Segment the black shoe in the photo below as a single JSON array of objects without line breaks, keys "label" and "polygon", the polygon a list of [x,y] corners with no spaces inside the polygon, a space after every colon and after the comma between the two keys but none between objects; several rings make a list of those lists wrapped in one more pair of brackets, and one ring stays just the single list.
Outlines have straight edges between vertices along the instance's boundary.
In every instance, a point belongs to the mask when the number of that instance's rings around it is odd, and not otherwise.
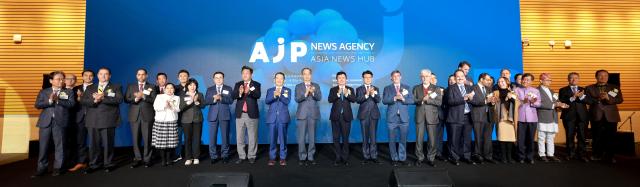
[{"label": "black shoe", "polygon": [[450,161],[452,165],[459,166],[460,164],[458,160],[450,160]]},{"label": "black shoe", "polygon": [[402,165],[407,166],[411,166],[414,165],[410,162],[406,161],[402,161]]},{"label": "black shoe", "polygon": [[39,177],[44,176],[44,175],[46,172],[46,170],[38,170],[35,174],[31,176],[31,178],[35,178]]},{"label": "black shoe", "polygon": [[210,164],[213,165],[218,161],[215,159],[210,159]]},{"label": "black shoe", "polygon": [[344,166],[348,166],[351,164],[347,161],[344,161],[343,164]]},{"label": "black shoe", "polygon": [[53,177],[60,176],[62,174],[61,171],[62,170],[56,169],[55,169],[52,174]]},{"label": "black shoe", "polygon": [[318,164],[315,160],[311,160],[304,163],[307,165],[318,165]]},{"label": "black shoe", "polygon": [[247,159],[239,159],[234,163],[237,164],[241,164]]},{"label": "black shoe", "polygon": [[436,167],[436,165],[434,161],[427,161],[427,164],[432,167]]},{"label": "black shoe", "polygon": [[152,163],[150,162],[145,162],[144,165],[145,168],[149,168],[152,167]]},{"label": "black shoe", "polygon": [[377,159],[371,159],[371,162],[377,164],[382,164],[382,162],[381,162]]},{"label": "black shoe", "polygon": [[298,164],[299,166],[303,166],[306,165],[306,160],[299,160]]},{"label": "black shoe", "polygon": [[554,162],[560,163],[561,161],[561,160],[555,157],[551,156],[552,157],[548,157],[548,160]]},{"label": "black shoe", "polygon": [[107,173],[109,173],[115,170],[115,167],[113,166],[108,166],[110,167],[106,167],[104,171]]},{"label": "black shoe", "polygon": [[168,162],[163,161],[161,164],[162,167],[167,167],[168,166]]},{"label": "black shoe", "polygon": [[485,161],[492,164],[496,164],[496,162],[492,159],[486,159]]},{"label": "black shoe", "polygon": [[249,161],[250,164],[255,164],[255,158],[250,158]]},{"label": "black shoe", "polygon": [[89,174],[94,172],[98,170],[100,168],[96,168],[86,167],[88,168],[84,169],[83,173],[85,174]]},{"label": "black shoe", "polygon": [[462,161],[470,165],[477,165],[477,163],[470,159],[465,159]]},{"label": "black shoe", "polygon": [[585,163],[589,163],[591,161],[586,157],[581,157],[580,160]]},{"label": "black shoe", "polygon": [[526,163],[533,164],[534,164],[534,161],[532,160],[530,160]]},{"label": "black shoe", "polygon": [[230,160],[228,157],[224,157],[222,160],[223,165],[224,164],[228,164]]},{"label": "black shoe", "polygon": [[333,163],[333,166],[339,166],[340,165],[340,161],[339,160],[335,160]]},{"label": "black shoe", "polygon": [[139,161],[134,161],[130,167],[130,168],[134,168],[138,167],[142,165],[142,162],[138,160]]},{"label": "black shoe", "polygon": [[360,162],[362,163],[360,164],[365,165],[369,163],[369,160],[367,159],[365,159]]},{"label": "black shoe", "polygon": [[539,159],[540,160],[544,162],[549,162],[549,161],[546,156],[540,156]]},{"label": "black shoe", "polygon": [[440,161],[445,161],[446,160],[445,157],[442,156],[442,155],[438,155],[437,154],[436,159]]},{"label": "black shoe", "polygon": [[421,160],[417,160],[415,163],[416,166],[418,167],[422,166],[422,161]]},{"label": "black shoe", "polygon": [[397,161],[393,161],[392,164],[394,167],[398,167],[400,163]]}]

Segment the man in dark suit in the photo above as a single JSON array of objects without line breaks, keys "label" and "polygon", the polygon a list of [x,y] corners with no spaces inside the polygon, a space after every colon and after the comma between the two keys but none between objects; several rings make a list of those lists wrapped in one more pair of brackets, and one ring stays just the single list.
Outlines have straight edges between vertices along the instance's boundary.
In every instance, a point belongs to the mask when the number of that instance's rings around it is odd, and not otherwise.
[{"label": "man in dark suit", "polygon": [[[187,81],[189,80],[190,76],[190,72],[184,69],[180,69],[178,73],[178,78],[179,84],[176,84],[175,88],[174,95],[179,96],[184,94],[187,90]],[[175,149],[175,159],[172,161],[175,163],[181,160],[182,160],[182,156],[183,140],[184,131],[183,127],[181,123],[178,123],[178,144]],[[181,121],[180,117],[182,113],[179,113],[179,117],[178,121]]]},{"label": "man in dark suit", "polygon": [[[585,89],[579,86],[579,82],[580,78],[578,73],[574,72],[568,74],[569,85],[560,89],[559,94],[559,98],[562,103],[567,103],[569,107],[562,110],[561,118],[565,129],[566,137],[567,160],[574,159],[579,159],[584,162],[589,162],[586,156],[586,151],[585,130],[588,123],[588,113],[587,113]],[[577,147],[575,147],[575,140],[577,137]]]},{"label": "man in dark suit", "polygon": [[[279,162],[280,166],[286,166],[287,146],[287,129],[290,118],[288,107],[291,100],[291,90],[284,86],[285,74],[281,72],[277,72],[274,76],[275,87],[269,88],[266,95],[265,104],[269,105],[267,113],[266,122],[269,127],[269,140],[270,144],[269,149],[269,158],[268,165],[271,166],[275,165],[276,159],[279,155]],[[277,145],[279,141],[279,148]]]},{"label": "man in dark suit", "polygon": [[86,168],[88,163],[87,138],[87,130],[85,124],[86,107],[83,106],[80,102],[82,95],[86,89],[89,85],[93,84],[94,71],[88,70],[84,70],[82,73],[83,84],[73,87],[73,92],[76,93],[76,104],[71,111],[75,114],[70,115],[70,121],[69,125],[71,130],[69,136],[71,137],[69,139],[71,143],[69,146],[72,147],[70,154],[74,160],[75,165],[67,171],[73,172],[81,170]]},{"label": "man in dark suit", "polygon": [[[83,94],[81,102],[87,108],[86,121],[90,142],[89,151],[90,149],[90,161],[89,168],[84,171],[89,174],[103,166],[106,172],[110,172],[115,168],[115,164],[112,163],[114,147],[115,129],[120,123],[120,115],[119,106],[123,100],[123,96],[121,86],[110,82],[111,72],[107,67],[101,67],[98,72],[99,84],[91,84]],[[103,157],[101,162],[100,157]]]},{"label": "man in dark suit", "polygon": [[[241,70],[242,76],[242,81],[237,82],[234,87],[233,94],[234,98],[237,100],[235,109],[236,119],[236,134],[237,148],[239,159],[235,164],[239,164],[248,159],[250,164],[254,164],[258,145],[257,142],[258,134],[257,130],[259,122],[259,115],[258,100],[261,95],[261,85],[259,82],[252,80],[253,69],[247,66],[243,66]],[[245,131],[247,134],[248,144],[249,144],[247,153],[245,150],[245,135]]]},{"label": "man in dark suit", "polygon": [[157,94],[164,94],[164,87],[166,86],[167,82],[167,77],[166,73],[161,72],[156,75],[156,86],[155,90],[159,91],[158,92]]},{"label": "man in dark suit", "polygon": [[437,124],[439,124],[439,109],[442,104],[442,93],[435,85],[431,84],[432,78],[431,70],[427,69],[424,69],[420,71],[420,76],[422,83],[413,87],[414,100],[416,105],[415,115],[416,125],[416,146],[415,153],[417,158],[416,165],[420,167],[425,158],[423,150],[424,137],[425,129],[427,132],[428,137],[427,156],[427,162],[430,166],[435,167],[434,159],[435,159],[437,148],[437,142],[442,140],[436,139]]},{"label": "man in dark suit", "polygon": [[382,100],[378,92],[378,88],[372,85],[373,73],[368,70],[362,73],[363,82],[364,84],[356,89],[356,101],[359,105],[358,114],[358,119],[360,119],[363,140],[362,147],[364,159],[363,160],[363,165],[370,161],[374,163],[380,163],[377,158],[377,151],[376,136],[378,120],[380,116],[379,108],[377,104]]},{"label": "man in dark suit", "polygon": [[440,107],[439,108],[439,122],[436,129],[436,141],[437,139],[436,146],[437,150],[435,159],[443,161],[446,159],[444,155],[447,155],[444,151],[444,142],[443,137],[444,139],[444,134],[447,133],[447,137],[449,137],[448,132],[449,130],[446,121],[446,102],[447,104],[446,97],[446,88],[437,85],[437,76],[436,74],[432,72],[432,80],[431,84],[436,86],[437,89],[440,90],[442,97],[442,103]]},{"label": "man in dark suit", "polygon": [[494,163],[492,155],[492,139],[493,125],[490,121],[492,115],[490,108],[495,101],[495,97],[493,97],[491,85],[492,85],[490,76],[486,73],[482,73],[479,77],[479,83],[473,86],[473,92],[476,93],[469,103],[472,105],[472,109],[471,114],[473,125],[475,141],[474,151],[474,155],[477,162],[481,163],[484,161]]},{"label": "man in dark suit", "polygon": [[462,160],[473,165],[477,164],[471,159],[471,134],[472,130],[471,115],[471,106],[470,101],[475,95],[472,86],[465,85],[466,79],[464,74],[461,70],[457,70],[454,74],[455,76],[456,84],[449,86],[447,90],[447,103],[448,107],[447,121],[450,125],[451,135],[449,146],[450,161],[455,165],[459,165],[459,161],[462,156]]},{"label": "man in dark suit", "polygon": [[[299,165],[306,165],[310,164],[315,165],[317,164],[314,158],[315,150],[315,136],[316,124],[320,116],[319,105],[318,103],[321,99],[322,95],[320,87],[318,84],[311,81],[312,77],[312,70],[309,68],[303,68],[301,71],[303,82],[296,85],[295,90],[295,100],[298,104],[296,113],[297,123],[297,139],[298,147]],[[305,139],[308,139],[308,146],[305,146]]]},{"label": "man in dark suit", "polygon": [[458,70],[462,71],[464,73],[465,79],[465,85],[469,86],[473,86],[474,84],[474,82],[471,76],[469,75],[470,71],[471,65],[468,61],[464,60],[458,64]]},{"label": "man in dark suit", "polygon": [[36,177],[44,175],[47,171],[48,167],[48,155],[47,153],[50,143],[53,142],[55,152],[53,168],[54,168],[53,176],[57,176],[61,174],[61,169],[64,159],[64,149],[65,133],[69,120],[70,110],[75,104],[75,93],[70,89],[63,88],[63,82],[65,78],[65,74],[60,71],[56,71],[51,73],[50,72],[49,81],[51,83],[52,87],[41,90],[38,95],[36,100],[35,107],[42,110],[37,122],[37,126],[39,129],[39,148],[37,172],[31,177]]},{"label": "man in dark suit", "polygon": [[[213,74],[214,86],[208,87],[205,98],[205,105],[209,105],[208,119],[210,127],[209,130],[209,138],[210,142],[209,147],[209,152],[211,159],[211,164],[214,164],[218,158],[222,158],[222,162],[226,164],[229,162],[229,122],[231,118],[231,114],[229,105],[233,103],[232,91],[232,87],[224,84],[224,72],[216,72]],[[217,146],[218,127],[220,128],[222,141],[220,157],[218,157]]]},{"label": "man in dark suit", "polygon": [[[387,105],[386,117],[387,121],[387,127],[389,131],[389,146],[391,159],[394,166],[399,166],[400,164],[410,166],[411,162],[406,162],[406,143],[408,134],[409,120],[408,106],[414,104],[414,98],[409,86],[401,83],[401,71],[395,70],[390,73],[392,83],[384,88],[383,95],[383,104]],[[397,139],[397,138],[399,138],[399,143]]]},{"label": "man in dark suit", "polygon": [[336,74],[337,85],[330,89],[328,100],[332,105],[330,114],[333,142],[335,150],[336,158],[334,162],[335,166],[342,164],[349,165],[348,159],[349,153],[349,137],[351,126],[351,121],[353,120],[353,116],[351,108],[351,103],[356,102],[354,89],[346,85],[347,77],[346,72],[341,71]]},{"label": "man in dark suit", "polygon": [[[128,85],[125,95],[125,102],[129,104],[128,118],[130,123],[134,156],[133,164],[129,167],[133,168],[137,167],[144,163],[144,167],[150,167],[152,155],[151,140],[152,126],[154,122],[154,118],[155,112],[153,106],[154,101],[158,91],[156,90],[154,85],[147,82],[147,73],[146,69],[141,68],[136,71],[136,76],[137,82]],[[143,151],[141,151],[140,144],[140,134],[142,137]]]},{"label": "man in dark suit", "polygon": [[617,123],[621,121],[617,105],[623,103],[623,97],[622,92],[617,85],[608,84],[608,78],[609,72],[606,70],[597,70],[596,75],[597,83],[586,87],[585,92],[587,96],[587,103],[591,106],[589,107],[592,127],[593,141],[593,160],[603,160],[609,163],[616,163],[614,156],[614,137],[617,130]]}]

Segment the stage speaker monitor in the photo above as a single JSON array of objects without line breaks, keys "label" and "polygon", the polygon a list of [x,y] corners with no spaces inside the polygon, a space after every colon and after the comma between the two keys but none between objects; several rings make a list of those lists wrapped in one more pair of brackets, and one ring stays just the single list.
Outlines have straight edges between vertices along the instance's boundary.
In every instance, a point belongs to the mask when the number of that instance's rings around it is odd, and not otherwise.
[{"label": "stage speaker monitor", "polygon": [[391,174],[390,179],[389,186],[392,187],[450,187],[454,186],[453,180],[449,177],[448,170],[444,168],[399,168],[393,170]]},{"label": "stage speaker monitor", "polygon": [[253,186],[251,177],[249,173],[239,172],[208,172],[204,173],[198,173],[192,174],[189,183],[189,187],[251,187]]}]

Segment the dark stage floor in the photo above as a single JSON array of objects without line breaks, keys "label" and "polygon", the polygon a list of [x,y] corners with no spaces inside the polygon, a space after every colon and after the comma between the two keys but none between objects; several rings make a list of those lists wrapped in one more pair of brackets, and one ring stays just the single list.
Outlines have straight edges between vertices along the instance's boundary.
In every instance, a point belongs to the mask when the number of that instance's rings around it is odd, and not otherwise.
[{"label": "dark stage floor", "polygon": [[[333,150],[330,144],[323,144],[318,146],[317,158],[319,165],[306,167],[297,165],[296,146],[290,144],[288,166],[267,166],[267,145],[260,145],[257,163],[253,165],[246,163],[238,165],[232,163],[211,165],[208,158],[203,158],[200,165],[186,167],[181,163],[167,167],[161,167],[158,163],[150,168],[142,168],[130,169],[129,166],[132,153],[130,148],[118,148],[116,152],[116,158],[119,168],[109,174],[101,171],[86,175],[79,173],[69,173],[56,177],[46,176],[34,179],[29,179],[36,169],[36,159],[32,156],[27,160],[0,166],[0,186],[6,187],[13,186],[102,186],[117,187],[134,186],[138,187],[149,186],[187,186],[191,174],[201,172],[248,172],[252,175],[255,186],[355,186],[359,187],[382,186],[387,186],[390,174],[394,168],[388,161],[388,144],[380,144],[382,165],[369,164],[365,165],[360,164],[361,151],[359,144],[352,144],[351,151],[350,166],[344,166],[334,167],[332,163]],[[527,164],[491,164],[473,165],[463,164],[455,166],[445,162],[437,162],[437,168],[447,168],[451,177],[457,186],[615,186],[640,186],[640,159],[634,158],[618,158],[618,163],[614,165],[593,162],[585,163],[578,161],[564,161],[560,163],[549,163],[537,162],[533,165]],[[414,161],[413,152],[413,144],[409,144],[410,161]]]}]

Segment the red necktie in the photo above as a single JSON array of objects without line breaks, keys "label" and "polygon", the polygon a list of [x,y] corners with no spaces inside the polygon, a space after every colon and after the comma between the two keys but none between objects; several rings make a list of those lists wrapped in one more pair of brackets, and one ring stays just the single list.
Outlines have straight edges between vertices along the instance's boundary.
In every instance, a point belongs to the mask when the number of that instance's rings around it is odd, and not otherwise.
[{"label": "red necktie", "polygon": [[399,96],[400,92],[399,86],[395,86],[397,96],[398,94]]},{"label": "red necktie", "polygon": [[[246,113],[247,111],[247,96],[245,96],[244,101],[243,108],[242,106],[242,111]],[[249,88],[249,84],[245,82],[244,85],[244,92],[247,93],[248,93],[249,89],[248,86]]]},{"label": "red necktie", "polygon": [[144,84],[139,84],[139,91],[142,92],[144,88],[143,89]]}]

